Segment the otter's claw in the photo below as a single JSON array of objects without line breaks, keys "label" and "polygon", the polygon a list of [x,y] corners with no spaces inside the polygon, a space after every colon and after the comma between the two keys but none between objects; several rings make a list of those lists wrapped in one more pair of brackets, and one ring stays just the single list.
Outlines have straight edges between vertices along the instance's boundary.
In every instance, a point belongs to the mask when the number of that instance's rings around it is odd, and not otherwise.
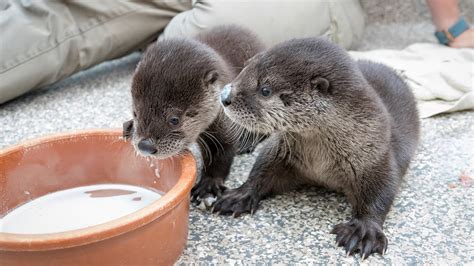
[{"label": "otter's claw", "polygon": [[260,200],[256,193],[252,190],[240,187],[236,189],[228,191],[214,203],[213,208],[214,211],[219,211],[221,215],[231,215],[235,218],[239,216],[244,213],[249,213],[253,214],[257,209],[259,205]]},{"label": "otter's claw", "polygon": [[347,255],[352,255],[360,252],[362,260],[367,258],[374,253],[384,254],[387,247],[387,239],[384,234],[380,225],[372,220],[368,219],[359,219],[353,218],[349,222],[336,225],[332,230],[330,234],[336,234],[336,242],[338,246],[344,247]]},{"label": "otter's claw", "polygon": [[213,202],[212,200],[207,200],[207,198],[212,197],[216,198],[221,196],[226,189],[226,188],[223,184],[223,179],[215,178],[209,178],[211,177],[205,178],[203,177],[198,184],[195,185],[191,191],[191,202],[199,205],[203,201],[207,207],[211,206]]}]

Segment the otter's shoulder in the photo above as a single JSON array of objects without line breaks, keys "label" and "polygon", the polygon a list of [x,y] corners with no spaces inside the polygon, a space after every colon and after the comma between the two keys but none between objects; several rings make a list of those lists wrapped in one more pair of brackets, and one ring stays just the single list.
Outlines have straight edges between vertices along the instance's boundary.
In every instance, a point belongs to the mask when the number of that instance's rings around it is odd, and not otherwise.
[{"label": "otter's shoulder", "polygon": [[[399,135],[400,138],[405,138],[408,143],[408,140],[416,142],[419,135],[419,120],[415,97],[403,79],[391,68],[382,64],[364,60],[357,61],[357,62],[360,69],[365,78],[373,88],[381,99],[393,119],[394,124],[392,125],[397,129],[391,133]],[[413,143],[412,148],[417,146]]]},{"label": "otter's shoulder", "polygon": [[264,46],[255,33],[248,29],[234,24],[230,24],[228,25],[222,25],[210,28],[202,32],[195,37],[198,40],[214,48],[218,46],[224,46],[222,45],[233,46],[242,46],[246,45],[253,49],[263,50]]},{"label": "otter's shoulder", "polygon": [[264,50],[264,45],[252,31],[246,28],[236,25],[220,25],[206,30],[195,37],[197,40],[207,45],[213,49],[225,59],[230,66],[239,68],[243,66],[245,62],[256,54]]},{"label": "otter's shoulder", "polygon": [[383,64],[364,60],[357,61],[358,66],[364,77],[382,99],[384,103],[392,114],[400,112],[401,109],[416,114],[416,102],[413,94],[404,80],[391,68]]}]

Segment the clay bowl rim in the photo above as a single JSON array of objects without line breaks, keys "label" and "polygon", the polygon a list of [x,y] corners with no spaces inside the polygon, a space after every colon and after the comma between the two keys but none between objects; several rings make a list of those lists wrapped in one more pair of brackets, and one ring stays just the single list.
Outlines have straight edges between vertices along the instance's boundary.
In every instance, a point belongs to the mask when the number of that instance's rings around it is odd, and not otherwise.
[{"label": "clay bowl rim", "polygon": [[[145,225],[157,219],[163,215],[169,212],[184,200],[186,200],[189,192],[194,184],[196,176],[196,162],[191,152],[187,151],[179,158],[182,170],[177,183],[164,195],[160,199],[138,211],[114,220],[101,224],[81,229],[74,230],[56,233],[42,234],[22,234],[0,233],[0,250],[17,251],[35,251],[61,249],[89,244],[117,236],[132,231]],[[55,142],[74,138],[90,136],[113,136],[122,137],[122,131],[118,129],[93,129],[87,130],[54,134],[25,141],[13,146],[0,150],[0,161],[11,153],[30,147],[51,142]]]}]

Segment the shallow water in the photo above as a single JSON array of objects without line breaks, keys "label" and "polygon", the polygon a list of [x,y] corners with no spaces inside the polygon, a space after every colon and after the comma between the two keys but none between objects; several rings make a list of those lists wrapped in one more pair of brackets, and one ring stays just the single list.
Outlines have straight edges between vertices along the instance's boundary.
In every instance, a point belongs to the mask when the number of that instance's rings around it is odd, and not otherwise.
[{"label": "shallow water", "polygon": [[51,193],[38,198],[24,204],[13,210],[0,220],[0,232],[6,233],[29,234],[34,234],[55,233],[84,228],[104,223],[124,216],[139,210],[159,199],[163,193],[141,187],[119,184],[102,184],[74,188]]}]

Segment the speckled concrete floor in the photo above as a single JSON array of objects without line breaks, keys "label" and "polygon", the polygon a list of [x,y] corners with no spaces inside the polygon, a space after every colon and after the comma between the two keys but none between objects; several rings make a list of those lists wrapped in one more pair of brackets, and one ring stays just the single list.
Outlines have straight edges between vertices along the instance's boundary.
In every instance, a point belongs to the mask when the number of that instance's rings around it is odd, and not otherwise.
[{"label": "speckled concrete floor", "polygon": [[[472,264],[474,260],[473,232],[474,228],[473,187],[463,186],[459,180],[462,170],[474,175],[474,112],[463,112],[422,120],[422,138],[418,153],[385,224],[385,232],[389,240],[389,248],[384,258],[376,255],[363,263],[375,264],[388,263],[397,265],[401,263]],[[346,257],[342,249],[335,247],[334,236],[328,233],[333,225],[349,218],[351,209],[344,196],[316,188],[311,188],[302,191],[294,192],[264,201],[260,210],[253,216],[245,216],[235,219],[213,215],[192,207],[190,218],[190,231],[188,245],[179,263],[208,262],[222,263],[243,262],[263,262],[284,263],[307,262],[361,264],[358,257]],[[79,129],[106,127],[120,127],[122,122],[130,117],[130,105],[129,84],[133,70],[139,58],[137,53],[122,59],[106,63],[76,75],[53,86],[36,91],[0,107],[0,148],[34,137],[51,133]],[[427,21],[413,24],[389,24],[369,26],[366,36],[359,49],[363,50],[383,47],[400,48],[413,41],[433,41],[431,35],[432,27]],[[243,182],[254,160],[254,155],[246,155],[236,159],[229,183],[233,187]],[[405,36],[406,32],[411,34],[402,42],[392,36]]]}]

